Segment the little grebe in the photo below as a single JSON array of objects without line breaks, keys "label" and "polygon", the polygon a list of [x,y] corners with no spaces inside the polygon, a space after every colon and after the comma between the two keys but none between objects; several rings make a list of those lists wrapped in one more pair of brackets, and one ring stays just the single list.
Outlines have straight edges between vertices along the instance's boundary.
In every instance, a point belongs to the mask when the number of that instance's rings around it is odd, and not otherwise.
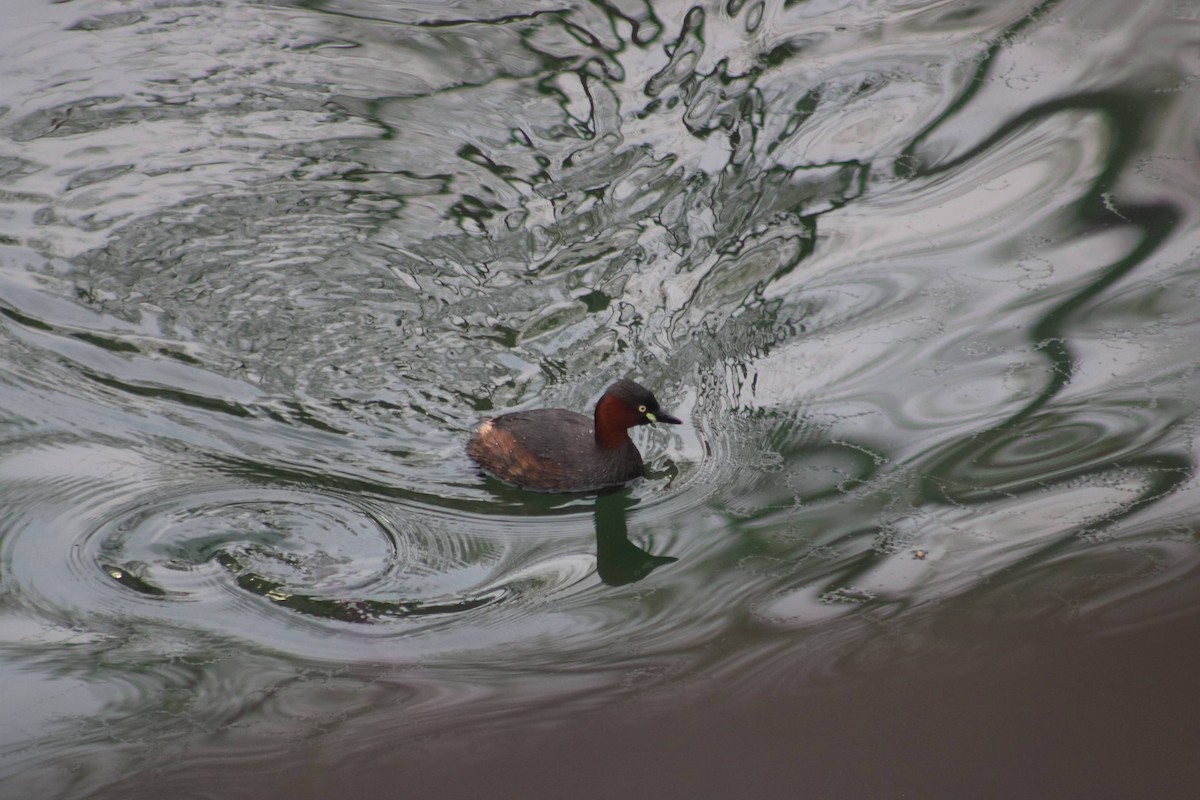
[{"label": "little grebe", "polygon": [[467,454],[487,472],[503,481],[523,488],[554,492],[582,492],[623,484],[643,475],[643,458],[626,431],[631,427],[656,422],[682,424],[680,420],[662,411],[657,400],[649,390],[632,380],[622,379],[610,386],[596,404],[593,421],[582,414],[563,409],[541,409],[509,413],[484,421],[472,436],[467,446]]}]

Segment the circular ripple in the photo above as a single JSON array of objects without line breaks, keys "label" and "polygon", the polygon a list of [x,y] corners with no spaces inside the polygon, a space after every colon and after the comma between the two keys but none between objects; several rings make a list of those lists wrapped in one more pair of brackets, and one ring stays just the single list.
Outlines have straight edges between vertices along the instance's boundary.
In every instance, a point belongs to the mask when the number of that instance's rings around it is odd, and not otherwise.
[{"label": "circular ripple", "polygon": [[378,619],[468,611],[501,600],[506,592],[500,585],[479,586],[478,578],[500,562],[504,549],[493,540],[466,540],[415,519],[395,520],[364,501],[318,492],[258,487],[249,500],[245,486],[161,494],[131,514],[118,514],[93,530],[98,560],[113,580],[144,594],[185,598],[203,595],[208,588],[229,585],[281,607],[313,617],[356,622]]},{"label": "circular ripple", "polygon": [[1060,407],[1017,419],[958,442],[934,455],[925,471],[929,491],[961,503],[980,502],[1045,487],[1099,472],[1111,470],[1151,449],[1170,428],[1174,414],[1131,404],[1127,405]]},{"label": "circular ripple", "polygon": [[[548,597],[585,589],[598,583],[592,521],[581,515],[544,520],[545,537],[530,531],[530,520],[506,526],[468,514],[357,492],[238,479],[191,464],[182,467],[161,465],[135,451],[61,444],[26,450],[21,461],[0,462],[0,479],[20,501],[21,515],[9,515],[0,553],[8,588],[43,619],[55,619],[68,628],[114,634],[129,628],[160,631],[165,639],[182,640],[204,636],[248,638],[283,651],[326,657],[331,630],[340,630],[343,659],[376,657],[380,645],[405,659],[517,641],[545,633],[539,605]],[[396,636],[404,639],[403,653],[393,652]]]}]

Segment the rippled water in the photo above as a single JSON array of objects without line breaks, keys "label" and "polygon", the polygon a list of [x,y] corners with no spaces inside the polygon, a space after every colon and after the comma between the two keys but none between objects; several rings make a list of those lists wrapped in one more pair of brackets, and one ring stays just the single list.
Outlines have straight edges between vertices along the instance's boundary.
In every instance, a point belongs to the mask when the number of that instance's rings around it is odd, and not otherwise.
[{"label": "rippled water", "polygon": [[[327,769],[386,750],[433,758],[467,730],[491,738],[560,726],[586,710],[760,697],[863,670],[988,661],[988,626],[1054,626],[1115,636],[1191,612],[1197,598],[1196,366],[1200,310],[1200,15],[1192,3],[988,2],[444,3],[355,1],[280,3],[14,0],[0,38],[0,593],[0,782],[24,797],[230,796],[231,786],[319,754]],[[482,478],[463,454],[466,436],[482,415],[519,406],[588,407],[613,378],[642,380],[686,425],[638,432],[649,478],[602,498],[534,495]]]}]

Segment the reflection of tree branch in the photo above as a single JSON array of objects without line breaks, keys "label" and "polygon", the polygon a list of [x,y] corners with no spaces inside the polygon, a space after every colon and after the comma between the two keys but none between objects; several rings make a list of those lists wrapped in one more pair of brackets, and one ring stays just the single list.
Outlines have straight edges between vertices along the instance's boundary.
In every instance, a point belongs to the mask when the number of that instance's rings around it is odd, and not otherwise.
[{"label": "reflection of tree branch", "polygon": [[[1006,474],[997,461],[1009,444],[1035,433],[1064,428],[1076,417],[1074,412],[1053,403],[1077,375],[1079,365],[1070,327],[1074,316],[1138,267],[1172,235],[1183,213],[1168,201],[1124,206],[1114,226],[1111,194],[1133,157],[1155,110],[1144,96],[1118,91],[1103,91],[1057,99],[1028,109],[999,127],[990,137],[959,157],[936,165],[927,174],[945,172],[981,155],[1008,136],[1041,120],[1064,112],[1087,111],[1104,118],[1113,136],[1102,171],[1070,210],[1070,221],[1080,237],[1116,227],[1136,229],[1137,239],[1127,253],[1096,269],[1089,282],[1052,306],[1028,330],[1029,345],[1047,359],[1049,368],[1045,386],[1030,401],[1001,422],[930,454],[923,470],[923,495],[958,504],[978,504],[1074,482],[1136,472],[1145,478],[1145,485],[1135,498],[1088,528],[1100,530],[1138,511],[1186,483],[1196,470],[1192,458],[1174,453],[1134,451],[1120,453],[1084,447],[1050,472],[1030,472],[1023,475]],[[1071,537],[1059,537],[1029,556],[1031,563],[1071,546]]]},{"label": "reflection of tree branch", "polygon": [[[1050,308],[1029,330],[1030,345],[1049,360],[1050,371],[1046,385],[1032,400],[1008,418],[989,429],[976,434],[964,446],[956,446],[936,460],[927,473],[933,478],[948,479],[965,465],[976,460],[1001,441],[1020,435],[1034,416],[1045,412],[1046,406],[1072,381],[1078,368],[1068,325],[1074,314],[1126,276],[1167,240],[1181,217],[1179,209],[1167,203],[1149,203],[1125,207],[1123,226],[1133,226],[1141,232],[1136,244],[1124,256],[1101,268],[1092,281]],[[1089,110],[1105,116],[1114,135],[1110,158],[1085,195],[1075,206],[1075,220],[1087,232],[1112,226],[1108,195],[1135,153],[1141,130],[1150,111],[1134,96],[1117,92],[1098,92],[1093,94],[1064,98],[1029,109],[998,129],[991,137],[957,159],[940,164],[931,173],[947,171],[980,154],[1015,131],[1050,115],[1066,111]]]},{"label": "reflection of tree branch", "polygon": [[678,560],[674,557],[656,556],[640,548],[628,540],[626,521],[627,509],[633,505],[629,492],[623,489],[597,495],[594,514],[597,549],[597,571],[602,581],[612,587],[636,582],[644,578],[656,568]]},{"label": "reflection of tree branch", "polygon": [[933,134],[946,120],[964,109],[983,87],[987,85],[987,76],[1000,53],[1027,27],[1035,24],[1042,19],[1060,0],[1047,0],[1032,9],[1015,24],[1004,30],[991,44],[977,66],[973,79],[964,82],[965,89],[946,109],[942,114],[930,122],[928,126],[914,137],[898,159],[898,164],[910,167],[909,177],[913,177],[917,171],[913,154],[920,144]]},{"label": "reflection of tree branch", "polygon": [[[1137,152],[1137,145],[1153,109],[1142,95],[1114,90],[1065,97],[1031,107],[1002,125],[988,138],[956,158],[938,163],[934,169],[923,169],[913,161],[909,162],[912,176],[949,172],[977,157],[1016,132],[1052,115],[1074,111],[1089,111],[1101,116],[1107,121],[1114,138],[1104,168],[1075,207],[1075,220],[1086,232],[1112,228],[1112,190]],[[1066,324],[1074,313],[1131,272],[1168,238],[1180,219],[1181,211],[1167,203],[1147,203],[1125,207],[1120,219],[1142,232],[1136,245],[1123,257],[1102,268],[1094,280],[1050,309],[1029,331],[1030,340],[1035,349],[1045,354],[1051,367],[1049,384],[1031,402],[997,428],[1017,424],[1040,410],[1071,381],[1076,371],[1076,359],[1070,347]],[[957,103],[916,139],[901,158],[909,159],[920,141],[962,106]],[[972,87],[966,95],[971,96],[977,87]]]},{"label": "reflection of tree branch", "polygon": [[[1163,201],[1122,206],[1116,214],[1112,195],[1153,124],[1158,99],[1150,93],[1110,90],[1063,96],[1026,108],[998,126],[990,136],[954,158],[927,164],[918,155],[919,148],[952,118],[962,115],[987,83],[985,79],[1017,32],[1041,19],[1059,0],[1046,0],[994,41],[976,68],[975,79],[966,83],[963,92],[905,148],[897,163],[897,173],[910,178],[951,173],[1011,136],[1054,115],[1081,111],[1102,118],[1112,135],[1101,171],[1078,200],[1066,209],[1068,223],[1077,238],[1112,229],[1132,230],[1137,235],[1131,249],[1106,264],[1098,264],[1087,282],[1047,308],[1028,330],[1028,343],[1049,362],[1045,386],[1021,407],[996,424],[926,454],[921,467],[921,496],[963,506],[978,505],[1081,482],[1097,482],[1137,474],[1144,483],[1135,498],[1082,529],[1102,530],[1182,487],[1196,471],[1190,455],[1152,450],[1154,442],[1122,444],[1098,430],[1096,446],[1061,452],[1049,469],[1004,468],[1003,457],[1007,446],[1031,436],[1064,429],[1079,419],[1080,409],[1063,408],[1060,396],[1077,375],[1080,366],[1070,325],[1077,314],[1140,266],[1172,235],[1183,214],[1178,207]],[[1074,545],[1075,537],[1053,537],[1025,560],[1031,565]]]}]

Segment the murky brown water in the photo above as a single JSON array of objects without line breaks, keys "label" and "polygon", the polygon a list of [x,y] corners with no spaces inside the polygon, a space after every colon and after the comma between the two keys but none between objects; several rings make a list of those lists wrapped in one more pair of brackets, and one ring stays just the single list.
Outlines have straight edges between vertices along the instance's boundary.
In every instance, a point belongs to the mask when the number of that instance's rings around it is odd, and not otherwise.
[{"label": "murky brown water", "polygon": [[[600,797],[666,794],[864,797],[1191,797],[1200,705],[1188,688],[1198,666],[1197,413],[1200,13],[1187,2],[665,3],[205,3],[16,0],[0,38],[0,680],[0,789],[17,797],[310,796],[353,788],[368,796],[479,794]],[[649,478],[605,498],[530,495],[479,477],[461,450],[479,416],[519,406],[587,407],[614,377],[642,380],[687,424],[639,433]]]}]

